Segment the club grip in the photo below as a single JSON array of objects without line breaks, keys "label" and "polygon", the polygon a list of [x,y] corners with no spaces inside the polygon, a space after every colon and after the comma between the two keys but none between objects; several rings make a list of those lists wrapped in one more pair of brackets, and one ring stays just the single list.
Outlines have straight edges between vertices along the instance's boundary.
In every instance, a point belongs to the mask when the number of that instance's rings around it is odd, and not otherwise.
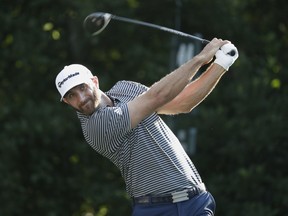
[{"label": "club grip", "polygon": [[205,39],[202,39],[202,44],[206,44],[205,45],[209,43],[210,43],[210,41]]}]

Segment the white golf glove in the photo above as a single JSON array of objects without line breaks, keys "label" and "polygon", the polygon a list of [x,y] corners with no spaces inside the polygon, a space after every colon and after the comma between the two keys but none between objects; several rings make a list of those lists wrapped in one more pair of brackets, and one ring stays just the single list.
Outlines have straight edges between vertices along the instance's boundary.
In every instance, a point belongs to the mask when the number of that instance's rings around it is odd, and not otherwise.
[{"label": "white golf glove", "polygon": [[216,52],[215,56],[216,58],[214,62],[222,67],[223,67],[227,72],[229,68],[235,61],[239,56],[238,50],[237,49],[233,44],[229,43],[224,45]]}]

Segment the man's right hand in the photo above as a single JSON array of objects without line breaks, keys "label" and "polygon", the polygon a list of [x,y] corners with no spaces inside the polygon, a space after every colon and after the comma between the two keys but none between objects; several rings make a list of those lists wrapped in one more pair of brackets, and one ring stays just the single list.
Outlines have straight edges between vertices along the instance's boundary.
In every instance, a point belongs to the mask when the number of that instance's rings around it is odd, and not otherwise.
[{"label": "man's right hand", "polygon": [[202,63],[202,65],[208,64],[213,59],[216,52],[224,45],[231,42],[230,41],[226,40],[224,40],[215,38],[209,42],[197,56],[197,58],[199,58]]}]

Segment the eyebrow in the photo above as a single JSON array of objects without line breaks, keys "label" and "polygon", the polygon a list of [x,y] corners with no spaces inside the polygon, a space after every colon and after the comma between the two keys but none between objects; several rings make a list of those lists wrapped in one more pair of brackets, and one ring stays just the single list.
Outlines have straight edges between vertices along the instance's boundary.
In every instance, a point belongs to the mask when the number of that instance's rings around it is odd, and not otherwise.
[{"label": "eyebrow", "polygon": [[78,88],[82,85],[86,83],[82,83],[80,84],[75,86],[69,90],[65,93],[64,98],[74,90],[72,89],[74,89]]}]

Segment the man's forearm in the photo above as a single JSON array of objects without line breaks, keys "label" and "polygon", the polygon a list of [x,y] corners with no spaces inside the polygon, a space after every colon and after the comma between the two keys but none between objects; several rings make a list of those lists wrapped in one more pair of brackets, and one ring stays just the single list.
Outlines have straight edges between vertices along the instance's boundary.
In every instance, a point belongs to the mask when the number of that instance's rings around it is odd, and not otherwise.
[{"label": "man's forearm", "polygon": [[181,93],[176,96],[173,100],[166,104],[158,110],[158,113],[165,114],[172,114],[185,113],[189,112],[206,98],[215,87],[222,76],[226,71],[220,66],[216,64],[212,64],[198,79],[190,83],[185,87]]},{"label": "man's forearm", "polygon": [[187,85],[202,65],[203,62],[197,57],[194,57],[193,59],[183,65],[164,77],[159,81],[152,85],[149,91],[153,92],[153,94],[160,95],[158,97],[164,100],[164,103],[169,101],[176,97]]},{"label": "man's forearm", "polygon": [[186,112],[190,112],[190,111],[207,97],[215,87],[223,75],[226,71],[225,69],[224,69],[220,66],[216,64],[212,64],[199,78],[189,84],[183,91],[183,100],[186,111]]}]

